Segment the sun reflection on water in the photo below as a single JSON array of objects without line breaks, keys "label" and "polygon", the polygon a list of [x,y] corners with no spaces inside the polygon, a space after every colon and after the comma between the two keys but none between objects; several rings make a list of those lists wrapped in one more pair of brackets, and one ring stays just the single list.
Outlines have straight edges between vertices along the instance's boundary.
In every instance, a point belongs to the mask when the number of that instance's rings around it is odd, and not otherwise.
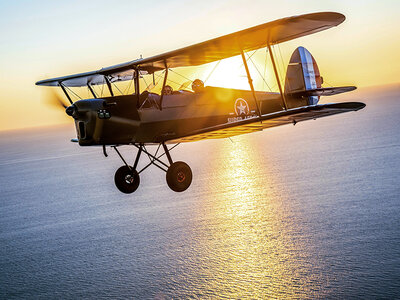
[{"label": "sun reflection on water", "polygon": [[286,195],[281,191],[277,182],[281,180],[273,167],[269,168],[268,163],[258,147],[249,140],[240,138],[234,143],[224,143],[222,149],[216,153],[213,178],[216,178],[210,185],[209,196],[202,203],[203,207],[200,211],[203,215],[204,222],[200,236],[201,243],[198,250],[202,252],[199,256],[202,260],[198,276],[203,280],[201,290],[206,291],[205,296],[217,295],[229,298],[258,298],[273,297],[298,298],[302,296],[321,296],[316,285],[319,280],[310,268],[304,267],[310,254],[302,236],[301,224],[297,224]]}]

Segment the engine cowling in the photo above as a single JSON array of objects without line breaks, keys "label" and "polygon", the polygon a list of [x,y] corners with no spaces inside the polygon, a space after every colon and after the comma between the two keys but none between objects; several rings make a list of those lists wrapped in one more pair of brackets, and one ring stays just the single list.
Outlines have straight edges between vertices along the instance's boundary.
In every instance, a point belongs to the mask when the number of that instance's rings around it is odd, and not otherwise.
[{"label": "engine cowling", "polygon": [[129,96],[110,97],[99,99],[94,99],[80,100],[75,102],[69,111],[75,120],[75,124],[78,136],[78,141],[81,146],[99,145],[126,144],[132,142],[135,134],[140,124],[140,118],[136,106],[136,98],[133,94]]}]

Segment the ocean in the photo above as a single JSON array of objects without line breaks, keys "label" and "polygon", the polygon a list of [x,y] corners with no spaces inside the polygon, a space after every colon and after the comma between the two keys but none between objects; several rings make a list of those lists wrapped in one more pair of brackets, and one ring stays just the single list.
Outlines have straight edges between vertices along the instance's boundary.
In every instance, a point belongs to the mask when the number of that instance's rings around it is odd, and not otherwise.
[{"label": "ocean", "polygon": [[[0,299],[7,299],[147,299],[218,298],[222,299],[271,298],[301,299],[332,298],[392,299],[400,296],[400,85],[361,89],[355,92],[328,98],[323,102],[346,101],[361,101],[367,104],[364,110],[270,129],[261,132],[219,140],[208,140],[180,145],[171,152],[173,159],[187,162],[193,170],[193,183],[184,193],[175,193],[167,187],[164,172],[153,166],[141,174],[141,185],[135,193],[126,195],[119,192],[113,182],[114,172],[122,163],[116,153],[110,149],[108,158],[104,158],[101,147],[81,147],[68,141],[76,136],[73,125],[0,132]],[[126,158],[132,163],[136,152],[132,147],[120,147]]]}]

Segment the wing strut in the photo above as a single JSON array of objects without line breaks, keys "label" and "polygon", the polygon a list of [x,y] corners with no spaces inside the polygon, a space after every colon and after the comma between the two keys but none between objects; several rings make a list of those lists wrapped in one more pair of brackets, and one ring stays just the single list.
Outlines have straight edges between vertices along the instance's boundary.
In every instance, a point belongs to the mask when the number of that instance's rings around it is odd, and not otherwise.
[{"label": "wing strut", "polygon": [[111,83],[108,77],[109,76],[104,76],[105,79],[109,90],[112,97],[114,96],[114,94],[112,88]]},{"label": "wing strut", "polygon": [[70,104],[74,104],[73,103],[70,97],[63,84],[61,83],[63,82],[59,82],[59,84],[66,96],[70,103]]},{"label": "wing strut", "polygon": [[168,74],[168,69],[169,71],[167,64],[165,60],[164,64],[165,62],[165,73],[164,77],[163,82],[161,93],[160,100],[160,110],[162,110],[162,103],[164,95],[164,91],[167,80]]},{"label": "wing strut", "polygon": [[267,45],[268,48],[273,66],[273,67],[277,82],[281,96],[283,107],[286,111],[287,109],[286,100],[283,92],[279,77],[276,65],[272,51],[270,44]]},{"label": "wing strut", "polygon": [[96,94],[95,93],[90,84],[91,83],[87,83],[88,88],[91,93],[95,99],[96,98],[97,98]]},{"label": "wing strut", "polygon": [[259,117],[261,117],[261,113],[259,107],[256,96],[253,84],[248,67],[247,62],[245,58],[243,50],[241,50],[241,55],[246,72],[247,76],[251,91],[252,91],[253,96],[256,106]]},{"label": "wing strut", "polygon": [[[140,72],[138,67],[134,67],[134,85],[135,93],[138,97],[140,94],[140,86],[139,82],[140,78]],[[139,104],[139,101],[138,102]]]}]

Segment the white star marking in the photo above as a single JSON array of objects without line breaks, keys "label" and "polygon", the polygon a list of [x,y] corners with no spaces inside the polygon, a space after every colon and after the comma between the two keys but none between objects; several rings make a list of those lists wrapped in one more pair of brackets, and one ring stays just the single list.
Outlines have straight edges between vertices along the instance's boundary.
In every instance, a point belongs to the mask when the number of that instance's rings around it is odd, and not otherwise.
[{"label": "white star marking", "polygon": [[240,106],[239,104],[237,107],[239,111],[240,116],[242,114],[246,114],[246,110],[247,106],[242,103],[244,102],[240,102]]}]

